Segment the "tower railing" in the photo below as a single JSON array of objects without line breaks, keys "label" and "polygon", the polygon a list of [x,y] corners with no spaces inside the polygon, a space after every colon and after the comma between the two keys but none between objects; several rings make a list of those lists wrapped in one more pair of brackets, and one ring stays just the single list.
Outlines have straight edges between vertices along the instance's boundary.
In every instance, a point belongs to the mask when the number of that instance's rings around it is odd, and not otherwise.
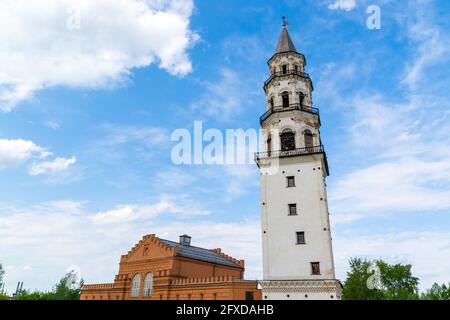
[{"label": "tower railing", "polygon": [[283,150],[271,151],[261,152],[255,153],[255,160],[260,160],[272,158],[297,156],[298,155],[302,155],[320,153],[325,153],[325,151],[323,145],[318,145],[320,146],[311,146],[302,148],[298,148],[290,150]]},{"label": "tower railing", "polygon": [[263,114],[260,118],[260,123],[262,123],[274,113],[281,112],[292,111],[297,110],[302,111],[313,114],[319,116],[319,124],[320,122],[319,109],[314,107],[306,106],[302,104],[298,103],[293,103],[295,104],[289,104],[289,106],[274,106],[272,107]]},{"label": "tower railing", "polygon": [[284,158],[298,156],[317,154],[323,154],[324,158],[325,167],[327,174],[329,174],[329,170],[327,158],[324,146],[322,145],[304,147],[302,148],[297,148],[290,150],[278,150],[274,151],[258,152],[254,154],[255,162],[259,165],[259,161],[263,160],[267,160],[277,158]]},{"label": "tower railing", "polygon": [[278,77],[290,76],[292,75],[299,76],[310,81],[311,81],[310,76],[308,73],[302,72],[298,70],[292,69],[287,69],[286,72],[281,71],[277,72],[273,72],[270,76],[264,83],[264,87],[265,87],[274,79]]}]

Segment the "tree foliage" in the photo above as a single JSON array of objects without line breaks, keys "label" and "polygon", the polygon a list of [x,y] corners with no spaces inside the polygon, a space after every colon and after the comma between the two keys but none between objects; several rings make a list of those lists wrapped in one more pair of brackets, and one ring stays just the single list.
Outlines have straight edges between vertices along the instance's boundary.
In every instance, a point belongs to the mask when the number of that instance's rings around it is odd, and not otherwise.
[{"label": "tree foliage", "polygon": [[418,288],[419,280],[411,274],[411,265],[394,264],[394,265],[389,264],[382,260],[374,260],[374,261],[358,258],[352,258],[350,261],[350,270],[347,274],[347,278],[344,285],[343,294],[343,299],[352,300],[402,300],[419,299]]},{"label": "tree foliage", "polygon": [[0,262],[0,290],[3,286],[3,277],[5,273],[5,269],[4,271],[3,266]]},{"label": "tree foliage", "polygon": [[422,293],[421,298],[421,299],[426,300],[450,300],[450,284],[449,282],[448,286],[444,284],[440,285],[436,283],[434,283],[431,289],[427,290],[426,293]]},{"label": "tree foliage", "polygon": [[33,291],[23,290],[18,294],[17,300],[79,300],[82,286],[83,288],[84,281],[78,278],[78,274],[72,271],[64,275],[56,285],[54,286],[52,291],[48,292]]}]

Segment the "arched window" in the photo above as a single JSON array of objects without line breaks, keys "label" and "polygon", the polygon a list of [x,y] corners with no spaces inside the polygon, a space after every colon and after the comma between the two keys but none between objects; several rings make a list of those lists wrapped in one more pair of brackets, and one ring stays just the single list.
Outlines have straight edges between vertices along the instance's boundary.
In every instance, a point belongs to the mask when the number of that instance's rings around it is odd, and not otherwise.
[{"label": "arched window", "polygon": [[268,135],[267,144],[267,148],[268,156],[271,156],[272,148],[272,138],[271,134]]},{"label": "arched window", "polygon": [[284,132],[280,135],[281,145],[281,150],[284,151],[295,150],[296,146],[295,145],[295,133],[290,130],[291,129],[287,129],[283,131]]},{"label": "arched window", "polygon": [[140,274],[136,274],[133,279],[132,282],[131,297],[139,297],[140,292],[141,276]]},{"label": "arched window", "polygon": [[145,278],[144,285],[144,295],[145,297],[149,297],[152,295],[153,281],[153,275],[152,273],[148,273]]},{"label": "arched window", "polygon": [[305,96],[303,92],[300,92],[299,95],[299,99],[300,107],[303,107],[304,105],[304,100]]},{"label": "arched window", "polygon": [[274,106],[274,99],[272,96],[269,101],[270,107],[273,108]]},{"label": "arched window", "polygon": [[298,65],[294,65],[295,74],[298,74]]},{"label": "arched window", "polygon": [[282,104],[283,108],[288,108],[289,106],[289,93],[287,92],[283,92],[282,95]]},{"label": "arched window", "polygon": [[304,132],[305,146],[306,148],[313,147],[313,135],[311,131],[309,130],[305,130]]}]

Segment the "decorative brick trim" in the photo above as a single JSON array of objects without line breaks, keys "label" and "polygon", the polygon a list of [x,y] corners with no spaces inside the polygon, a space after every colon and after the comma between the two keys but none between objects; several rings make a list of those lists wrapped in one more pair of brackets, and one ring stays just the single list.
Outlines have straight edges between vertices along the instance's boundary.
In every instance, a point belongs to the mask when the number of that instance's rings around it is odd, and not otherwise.
[{"label": "decorative brick trim", "polygon": [[230,261],[238,265],[242,268],[245,268],[245,260],[239,260],[232,257],[222,252],[223,251],[219,248],[214,248],[216,249],[212,249],[212,251],[220,255]]},{"label": "decorative brick trim", "polygon": [[214,277],[198,278],[194,278],[176,279],[171,281],[171,285],[177,285],[194,284],[211,283],[228,282],[232,282],[238,279],[237,277],[231,276],[220,276],[218,277]]},{"label": "decorative brick trim", "polygon": [[110,283],[106,284],[87,284],[83,286],[82,290],[102,289],[110,289],[114,288],[114,283]]},{"label": "decorative brick trim", "polygon": [[128,251],[126,255],[122,255],[121,258],[121,262],[127,259],[133,254],[137,251],[137,249],[141,247],[144,243],[151,243],[155,244],[159,247],[166,250],[172,252],[175,256],[176,252],[176,248],[172,247],[169,246],[165,244],[154,234],[149,234],[151,235],[146,235],[136,244]]}]

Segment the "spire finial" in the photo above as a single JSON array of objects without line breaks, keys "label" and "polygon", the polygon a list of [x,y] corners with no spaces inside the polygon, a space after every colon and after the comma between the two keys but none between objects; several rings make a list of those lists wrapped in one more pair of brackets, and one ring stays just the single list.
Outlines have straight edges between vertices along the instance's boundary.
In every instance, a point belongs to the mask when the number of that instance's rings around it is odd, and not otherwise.
[{"label": "spire finial", "polygon": [[284,16],[282,17],[283,23],[283,27],[286,28],[287,24],[286,17]]}]

